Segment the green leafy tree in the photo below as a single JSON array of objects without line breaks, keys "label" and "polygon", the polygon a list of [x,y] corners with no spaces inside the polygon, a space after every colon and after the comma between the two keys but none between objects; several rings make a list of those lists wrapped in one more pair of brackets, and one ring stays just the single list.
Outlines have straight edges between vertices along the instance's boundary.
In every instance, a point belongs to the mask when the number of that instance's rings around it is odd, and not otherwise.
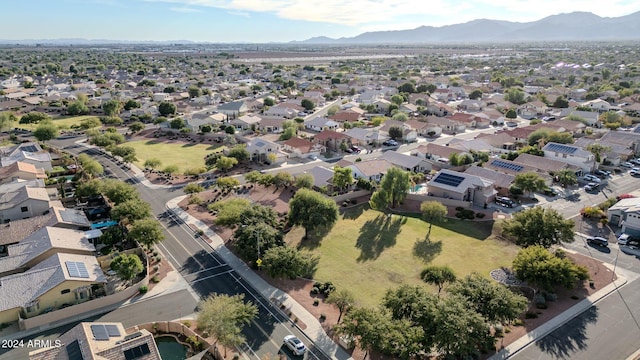
[{"label": "green leafy tree", "polygon": [[250,302],[244,302],[244,294],[240,294],[231,296],[224,294],[218,294],[214,293],[204,300],[198,305],[197,318],[198,328],[216,339],[216,344],[219,343],[225,347],[235,348],[247,341],[242,332],[243,327],[251,323],[258,314],[257,306]]},{"label": "green leafy tree", "polygon": [[526,247],[538,245],[548,248],[554,245],[558,245],[564,242],[574,242],[574,222],[570,219],[566,220],[564,216],[557,212],[555,209],[538,207],[534,207],[520,212],[515,213],[511,219],[504,222],[502,230],[504,234],[513,239],[516,244],[520,246]]},{"label": "green leafy tree", "polygon": [[110,150],[113,155],[121,157],[125,163],[129,163],[133,162],[137,160],[136,154],[136,150],[134,147],[122,145],[120,146],[116,146],[111,148]]},{"label": "green leafy tree", "polygon": [[305,188],[310,189],[313,187],[314,183],[314,179],[312,175],[310,174],[301,174],[295,177],[295,186],[299,188]]},{"label": "green leafy tree", "polygon": [[160,114],[161,115],[166,117],[167,116],[171,115],[176,114],[177,110],[177,109],[176,105],[170,102],[162,101],[158,106],[158,110]]},{"label": "green leafy tree", "polygon": [[446,283],[452,283],[456,281],[456,275],[450,267],[446,266],[442,266],[432,265],[434,266],[429,266],[423,269],[420,274],[420,278],[426,283],[434,285],[438,287],[438,295],[440,295],[441,291]]},{"label": "green leafy tree", "polygon": [[181,129],[185,127],[185,121],[181,118],[175,118],[169,122],[169,127],[172,129]]},{"label": "green leafy tree", "polygon": [[475,89],[469,94],[469,98],[472,99],[476,100],[481,99],[483,94],[481,90],[477,89]]},{"label": "green leafy tree", "polygon": [[315,107],[315,106],[314,102],[308,99],[302,99],[301,104],[302,107],[307,111],[312,111]]},{"label": "green leafy tree", "polygon": [[526,95],[522,90],[515,88],[511,88],[506,91],[505,96],[505,100],[517,105],[521,105],[525,103],[526,101]]},{"label": "green leafy tree", "polygon": [[258,184],[263,176],[264,175],[259,172],[260,171],[254,170],[250,172],[245,174],[244,176],[246,181],[247,182],[251,184]]},{"label": "green leafy tree", "polygon": [[435,323],[439,325],[435,327],[434,341],[436,350],[446,357],[455,358],[467,358],[474,357],[490,349],[494,348],[495,339],[491,336],[490,329],[482,315],[476,312],[466,299],[458,295],[451,295],[441,299],[437,304],[436,309]]},{"label": "green leafy tree", "polygon": [[80,129],[87,130],[92,129],[98,127],[100,127],[102,124],[99,118],[93,117],[89,117],[91,118],[84,119],[80,122],[79,127]]},{"label": "green leafy tree", "polygon": [[314,230],[320,227],[331,227],[338,219],[338,208],[335,202],[319,193],[305,188],[298,190],[294,196],[290,201],[289,206],[289,223],[293,225],[301,225],[305,230],[305,238],[308,238],[309,230]]},{"label": "green leafy tree", "polygon": [[223,156],[222,156],[216,161],[215,166],[216,168],[221,171],[226,172],[238,164],[238,160],[235,158]]},{"label": "green leafy tree", "polygon": [[511,322],[516,319],[527,309],[528,301],[526,297],[515,293],[505,286],[487,278],[476,272],[474,272],[464,278],[457,281],[448,289],[449,293],[462,296],[467,299],[477,313],[481,314],[485,319],[491,323]]},{"label": "green leafy tree", "polygon": [[[19,123],[21,124],[25,124],[40,123],[41,121],[48,120],[50,119],[49,115],[39,112],[38,112],[33,111],[26,114],[21,117]],[[11,113],[6,112],[2,114],[6,114],[7,118],[5,119],[9,120],[10,118]]]},{"label": "green leafy tree", "polygon": [[407,172],[395,167],[391,167],[384,176],[380,184],[380,189],[373,193],[370,203],[371,207],[377,210],[381,210],[389,206],[393,208],[405,199],[408,193],[410,186],[410,179],[409,172]]},{"label": "green leafy tree", "polygon": [[402,112],[396,112],[392,117],[393,120],[397,121],[404,122],[408,121],[409,117],[406,113]]},{"label": "green leafy tree", "polygon": [[564,187],[576,184],[577,182],[577,177],[574,171],[570,169],[562,169],[555,174],[556,177],[558,182]]},{"label": "green leafy tree", "polygon": [[283,171],[279,171],[273,178],[273,183],[276,187],[277,188],[290,186],[294,181],[294,177],[289,172]]},{"label": "green leafy tree", "polygon": [[119,101],[114,99],[106,102],[102,104],[102,108],[105,115],[111,117],[115,116],[119,116],[120,113],[122,109],[122,103]]},{"label": "green leafy tree", "polygon": [[133,99],[129,99],[124,105],[124,109],[128,111],[133,109],[140,108],[141,106],[141,104],[137,101]]},{"label": "green leafy tree", "polygon": [[129,129],[132,133],[136,133],[141,131],[145,128],[145,124],[139,121],[136,121],[130,124],[129,125]]},{"label": "green leafy tree", "polygon": [[420,208],[421,216],[423,220],[429,223],[429,227],[427,236],[427,240],[430,236],[432,226],[434,222],[441,222],[445,220],[447,214],[447,210],[446,206],[439,202],[435,201],[425,201],[421,203]]},{"label": "green leafy tree", "polygon": [[110,264],[110,268],[115,271],[119,278],[126,281],[129,281],[133,279],[140,273],[145,269],[138,255],[122,253],[115,257]]},{"label": "green leafy tree", "polygon": [[545,180],[541,176],[534,172],[528,172],[526,173],[517,174],[513,180],[512,184],[517,187],[524,191],[528,192],[530,197],[532,196],[533,192],[541,191],[546,188]]},{"label": "green leafy tree", "polygon": [[414,84],[410,82],[406,82],[398,87],[398,91],[402,92],[403,93],[409,93],[409,94],[417,92]]},{"label": "green leafy tree", "polygon": [[159,159],[155,158],[153,158],[146,160],[144,163],[144,167],[147,168],[151,169],[155,169],[161,166],[161,162]]},{"label": "green leafy tree", "polygon": [[402,104],[404,102],[404,98],[402,95],[398,94],[391,96],[391,102],[396,105],[398,106]]},{"label": "green leafy tree", "polygon": [[346,289],[341,289],[336,291],[331,292],[327,298],[326,302],[334,305],[338,308],[339,312],[339,317],[336,323],[339,323],[344,313],[348,311],[352,307],[356,304],[356,299],[352,292]]},{"label": "green leafy tree", "polygon": [[222,177],[218,178],[216,182],[216,186],[224,190],[230,190],[239,185],[240,185],[240,183],[238,179],[228,176],[226,177]]},{"label": "green leafy tree", "polygon": [[569,103],[567,99],[563,97],[557,97],[554,102],[552,106],[552,107],[557,108],[567,108],[569,107]]},{"label": "green leafy tree", "polygon": [[263,102],[264,106],[268,106],[270,107],[275,105],[275,101],[274,99],[270,97],[266,97]]},{"label": "green leafy tree", "polygon": [[133,198],[135,199],[130,199],[118,204],[119,205],[114,206],[110,213],[111,217],[117,219],[121,220],[125,218],[129,220],[130,222],[140,220],[151,216],[151,210],[150,205],[146,202],[138,198]]},{"label": "green leafy tree", "polygon": [[88,107],[84,102],[80,100],[76,100],[67,106],[67,113],[70,115],[85,115],[89,113],[90,111]]},{"label": "green leafy tree", "polygon": [[395,140],[402,139],[403,135],[403,130],[401,127],[397,126],[394,126],[390,127],[388,132],[390,137]]},{"label": "green leafy tree", "polygon": [[276,246],[264,251],[263,265],[267,273],[274,278],[283,278],[294,279],[298,277],[307,277],[314,274],[319,259],[315,256],[308,252],[302,251],[289,246]]},{"label": "green leafy tree", "polygon": [[562,286],[566,288],[574,288],[577,282],[587,280],[589,277],[588,271],[585,267],[575,264],[568,258],[559,256],[553,254],[542,246],[533,246],[520,250],[513,261],[512,267],[519,279],[536,286],[546,291],[551,292],[558,286]]},{"label": "green leafy tree", "polygon": [[611,147],[609,146],[603,145],[599,143],[593,143],[589,145],[588,145],[586,149],[587,150],[593,154],[594,154],[596,162],[600,163],[602,159],[602,155],[607,153],[607,152],[611,151]]},{"label": "green leafy tree", "polygon": [[167,174],[172,175],[178,172],[179,169],[177,165],[172,164],[170,165],[166,165],[168,166],[164,167],[163,172]]},{"label": "green leafy tree", "polygon": [[436,306],[438,302],[438,297],[431,293],[421,286],[413,286],[405,284],[393,289],[389,289],[385,294],[382,301],[382,306],[389,310],[393,319],[405,319],[422,329],[422,336],[419,342],[423,349],[431,349],[434,343],[435,327]]},{"label": "green leafy tree", "polygon": [[228,156],[234,158],[239,162],[237,163],[242,163],[247,162],[250,158],[251,155],[247,149],[246,151],[246,145],[240,144],[238,144],[231,148],[228,153]]},{"label": "green leafy tree", "polygon": [[282,234],[276,229],[270,225],[260,221],[252,224],[242,224],[234,233],[234,240],[235,249],[242,258],[249,261],[260,259],[260,256],[270,249],[277,246],[283,246]]},{"label": "green leafy tree", "polygon": [[33,135],[38,141],[43,142],[56,138],[59,134],[57,126],[50,122],[45,121],[40,123],[37,128],[33,131]]},{"label": "green leafy tree", "polygon": [[392,320],[388,315],[378,309],[360,308],[354,308],[346,314],[345,318],[342,324],[337,327],[337,333],[351,337],[357,340],[361,348],[365,349],[365,354],[364,358],[366,359],[368,353],[373,350],[380,350],[385,340],[385,336]]},{"label": "green leafy tree", "polygon": [[202,95],[202,91],[199,87],[195,86],[191,85],[193,86],[189,86],[188,91],[189,96],[190,98],[194,98],[198,97]]},{"label": "green leafy tree", "polygon": [[571,133],[567,132],[561,132],[553,131],[549,133],[547,140],[549,142],[551,142],[563,144],[572,144],[574,141],[573,136]]},{"label": "green leafy tree", "polygon": [[240,224],[242,213],[251,205],[248,199],[240,198],[232,198],[213,203],[208,206],[208,210],[216,212],[215,224],[222,226],[231,226]]},{"label": "green leafy tree", "polygon": [[131,241],[137,242],[144,245],[148,247],[160,242],[164,239],[164,235],[161,228],[160,223],[156,220],[152,218],[146,218],[140,220],[134,221],[129,230],[127,238]]},{"label": "green leafy tree", "polygon": [[327,114],[328,116],[332,116],[336,114],[340,109],[337,105],[333,105],[327,110]]},{"label": "green leafy tree", "polygon": [[513,119],[517,118],[517,113],[514,109],[510,109],[506,112],[505,117],[509,119]]},{"label": "green leafy tree", "polygon": [[334,171],[332,182],[333,186],[338,189],[342,190],[346,189],[353,184],[352,169],[347,167],[344,168],[336,165],[333,169]]}]

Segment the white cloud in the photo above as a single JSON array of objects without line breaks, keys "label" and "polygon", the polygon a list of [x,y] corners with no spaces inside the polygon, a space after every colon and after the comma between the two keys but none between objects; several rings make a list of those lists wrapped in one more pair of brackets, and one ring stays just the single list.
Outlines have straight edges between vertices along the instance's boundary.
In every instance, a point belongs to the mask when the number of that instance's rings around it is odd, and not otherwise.
[{"label": "white cloud", "polygon": [[247,12],[239,11],[228,11],[227,13],[231,15],[244,17],[249,18],[252,16]]},{"label": "white cloud", "polygon": [[186,13],[195,13],[202,12],[202,10],[190,7],[171,7],[170,10],[175,12]]},{"label": "white cloud", "polygon": [[462,2],[451,0],[317,0],[143,0],[150,2],[161,2],[179,4],[190,9],[194,7],[210,7],[224,9],[233,12],[259,12],[270,13],[285,19],[341,24],[366,29],[404,29],[409,28],[404,22],[408,16],[414,24],[423,19],[421,24],[437,26],[464,22],[479,18],[484,18],[517,21],[528,21],[537,20],[543,17],[564,12],[583,11],[592,12],[601,16],[619,16],[631,13],[640,9],[636,1],[624,0],[535,0],[472,0]]}]

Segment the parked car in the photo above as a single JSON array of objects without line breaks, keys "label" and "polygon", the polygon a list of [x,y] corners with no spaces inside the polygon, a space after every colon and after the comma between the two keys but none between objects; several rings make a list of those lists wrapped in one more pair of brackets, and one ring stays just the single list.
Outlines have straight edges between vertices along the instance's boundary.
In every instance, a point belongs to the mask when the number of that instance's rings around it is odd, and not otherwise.
[{"label": "parked car", "polygon": [[311,160],[316,160],[319,158],[314,154],[312,154],[307,157]]},{"label": "parked car", "polygon": [[618,244],[621,245],[626,245],[629,243],[634,241],[634,240],[630,235],[626,234],[621,234],[618,238]]},{"label": "parked car", "polygon": [[284,344],[296,355],[302,355],[306,352],[306,348],[303,342],[293,335],[288,335],[284,337]]},{"label": "parked car", "polygon": [[591,182],[584,186],[584,190],[588,192],[597,191],[599,186],[597,183],[596,183]]},{"label": "parked car", "polygon": [[602,181],[597,176],[590,174],[588,174],[583,177],[586,181],[591,182],[599,183]]},{"label": "parked car", "polygon": [[383,145],[388,146],[398,146],[398,142],[396,140],[390,139],[385,141],[384,140]]},{"label": "parked car", "polygon": [[605,178],[611,175],[611,173],[612,172],[603,170],[597,169],[599,170],[595,170],[594,173],[596,175]]},{"label": "parked car", "polygon": [[631,169],[629,172],[630,175],[633,176],[639,176],[640,174],[640,170],[635,169]]},{"label": "parked car", "polygon": [[362,151],[359,147],[354,145],[354,146],[351,147],[351,150],[356,153],[360,153]]},{"label": "parked car", "polygon": [[640,165],[640,159],[633,159],[629,160],[629,162],[635,165]]},{"label": "parked car", "polygon": [[547,196],[557,196],[559,194],[558,191],[552,188],[551,188],[548,187],[543,190],[543,194]]},{"label": "parked car", "polygon": [[507,197],[496,197],[495,200],[496,204],[501,205],[501,206],[511,208],[515,206],[516,204],[513,200]]},{"label": "parked car", "polygon": [[586,241],[588,243],[604,247],[607,247],[608,245],[608,240],[602,237],[587,237]]},{"label": "parked car", "polygon": [[624,168],[628,168],[630,169],[634,167],[632,163],[630,162],[623,162],[619,165]]}]

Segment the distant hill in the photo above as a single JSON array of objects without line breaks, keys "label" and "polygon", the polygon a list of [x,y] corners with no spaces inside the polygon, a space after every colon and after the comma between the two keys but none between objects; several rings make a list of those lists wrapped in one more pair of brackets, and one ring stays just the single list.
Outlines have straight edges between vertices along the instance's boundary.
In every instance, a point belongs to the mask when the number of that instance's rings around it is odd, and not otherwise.
[{"label": "distant hill", "polygon": [[334,44],[421,43],[515,42],[528,41],[532,42],[553,41],[591,41],[640,40],[640,11],[629,15],[612,18],[601,17],[590,12],[573,12],[549,16],[537,21],[524,23],[483,19],[474,20],[466,23],[438,27],[424,26],[409,30],[367,32],[353,37],[334,39],[323,36],[293,43],[310,44]]}]

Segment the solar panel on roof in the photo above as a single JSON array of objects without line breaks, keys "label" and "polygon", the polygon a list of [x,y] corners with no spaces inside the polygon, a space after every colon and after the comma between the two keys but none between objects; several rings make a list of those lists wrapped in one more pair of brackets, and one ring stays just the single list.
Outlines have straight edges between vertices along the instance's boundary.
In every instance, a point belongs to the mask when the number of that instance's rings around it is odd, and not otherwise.
[{"label": "solar panel on roof", "polygon": [[38,152],[38,148],[34,145],[25,145],[27,146],[22,146],[21,149],[22,151],[31,152]]},{"label": "solar panel on roof", "polygon": [[439,183],[450,186],[455,187],[459,186],[462,181],[464,181],[464,177],[446,173],[440,173],[433,181],[437,183]]},{"label": "solar panel on roof", "polygon": [[106,326],[99,324],[101,325],[92,325],[90,326],[93,336],[95,340],[109,340],[109,335],[105,327]]},{"label": "solar panel on roof", "polygon": [[123,341],[128,341],[142,336],[142,333],[138,331],[132,334],[126,335]]},{"label": "solar panel on roof", "polygon": [[117,326],[118,325],[104,325],[109,336],[110,337],[117,337],[121,336],[120,332]]},{"label": "solar panel on roof", "polygon": [[89,278],[89,273],[87,269],[85,264],[81,262],[69,261],[65,261],[65,264],[67,268],[69,275],[69,276],[79,278]]},{"label": "solar panel on roof", "polygon": [[491,165],[496,167],[518,172],[522,171],[524,168],[524,166],[505,161],[503,160],[496,159],[491,162]]},{"label": "solar panel on roof", "polygon": [[577,151],[576,147],[569,146],[561,144],[560,144],[551,143],[546,146],[547,150],[562,153],[568,154],[572,154]]},{"label": "solar panel on roof", "polygon": [[83,224],[87,223],[87,220],[83,213],[67,209],[60,211],[60,214],[63,221],[68,222],[79,224]]},{"label": "solar panel on roof", "polygon": [[84,360],[84,358],[81,351],[78,340],[74,340],[65,347],[66,349],[67,355],[69,360]]}]

